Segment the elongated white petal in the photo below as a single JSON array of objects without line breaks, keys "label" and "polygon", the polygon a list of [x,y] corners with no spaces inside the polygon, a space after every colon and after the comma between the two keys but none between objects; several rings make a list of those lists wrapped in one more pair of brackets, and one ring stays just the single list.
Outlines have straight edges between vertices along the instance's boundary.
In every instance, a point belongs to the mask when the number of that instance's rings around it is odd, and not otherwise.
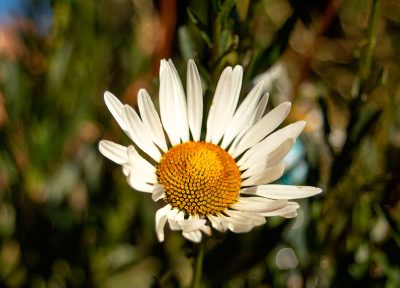
[{"label": "elongated white petal", "polygon": [[254,117],[253,124],[258,122],[263,116],[264,113],[268,102],[269,96],[268,92],[261,97],[261,98],[256,108],[255,116]]},{"label": "elongated white petal", "polygon": [[150,136],[154,143],[158,145],[165,153],[168,149],[165,137],[163,131],[160,119],[152,101],[149,95],[146,90],[140,89],[138,93],[138,105],[141,117],[143,121],[144,128]]},{"label": "elongated white petal", "polygon": [[251,128],[244,136],[238,145],[236,149],[236,153],[239,154],[243,153],[247,149],[253,146],[258,143],[278,127],[287,116],[291,106],[290,102],[284,102],[266,115]]},{"label": "elongated white petal", "polygon": [[175,100],[176,96],[175,87],[173,84],[173,77],[171,69],[170,69],[167,61],[161,59],[160,68],[160,88],[159,92],[160,110],[160,114],[162,123],[165,130],[172,145],[176,145],[180,143],[180,134],[177,128],[179,124],[176,117],[175,113],[182,113],[176,110]]},{"label": "elongated white petal", "polygon": [[[260,157],[248,161],[251,162],[251,166],[242,175],[253,175],[259,172],[274,166],[281,162],[286,156],[289,152],[294,143],[294,139],[288,139],[279,146],[265,156],[260,155]],[[266,184],[265,182],[261,184]]]},{"label": "elongated white petal", "polygon": [[289,125],[271,134],[266,138],[248,150],[241,158],[238,162],[238,166],[242,169],[246,169],[250,167],[253,162],[261,157],[263,157],[278,147],[284,142],[289,139],[296,139],[301,132],[305,126],[305,121],[299,121]]},{"label": "elongated white petal", "polygon": [[[266,184],[270,183],[278,179],[283,175],[285,167],[284,163],[279,163],[281,164],[278,164],[260,171],[257,173],[252,175],[248,178],[243,181],[242,182],[242,187],[245,186],[257,185]],[[248,170],[246,170],[242,175],[243,178]]]},{"label": "elongated white petal", "polygon": [[111,160],[116,163],[121,165],[127,162],[128,160],[127,147],[118,144],[111,141],[106,140],[102,140],[99,144],[99,150],[103,155]]},{"label": "elongated white petal", "polygon": [[300,186],[284,185],[270,184],[268,185],[263,185],[247,188],[242,189],[240,193],[251,195],[255,195],[272,199],[296,199],[309,197],[313,196],[322,192],[323,191],[319,188],[308,186]]},{"label": "elongated white petal", "polygon": [[249,169],[245,170],[241,173],[241,178],[244,179],[257,175],[261,173],[268,172],[264,170],[267,170],[271,168],[276,165],[270,166],[268,165],[267,160],[265,161],[261,161],[256,164],[251,166]]},{"label": "elongated white petal", "polygon": [[107,91],[104,94],[104,100],[107,107],[121,128],[125,131],[127,130],[122,114],[124,105],[119,101],[117,97],[116,97],[111,93]]},{"label": "elongated white petal", "polygon": [[241,66],[236,66],[233,70],[229,85],[229,92],[221,95],[221,97],[216,97],[220,95],[217,95],[214,97],[215,101],[220,101],[216,103],[214,112],[217,116],[215,125],[215,131],[212,137],[211,142],[217,144],[221,139],[224,135],[227,130],[227,127],[231,124],[233,115],[238,103],[242,82],[243,71]]},{"label": "elongated white petal", "polygon": [[[281,161],[288,153],[293,145],[295,141],[294,139],[288,139],[279,145],[275,147],[271,146],[266,146],[261,149],[255,153],[250,157],[246,158],[239,166],[238,164],[240,170],[246,170],[246,174],[250,174],[252,175],[267,168],[275,165]],[[270,149],[274,149],[271,152]]]},{"label": "elongated white petal", "polygon": [[142,150],[157,162],[161,159],[161,154],[160,152],[151,140],[145,127],[134,109],[128,105],[124,105],[123,118],[129,132],[129,135],[133,142]]},{"label": "elongated white petal", "polygon": [[187,115],[187,108],[185,96],[183,88],[182,83],[176,69],[171,60],[168,60],[168,64],[172,75],[173,85],[173,93],[171,98],[173,110],[174,114],[172,115],[176,118],[175,123],[178,125],[175,127],[182,141],[185,142],[189,141],[189,129]]},{"label": "elongated white petal", "polygon": [[167,215],[171,209],[171,207],[169,204],[160,209],[156,212],[155,220],[156,224],[156,233],[159,241],[162,242],[164,241],[164,229],[167,219]]},{"label": "elongated white petal", "polygon": [[281,145],[269,153],[267,159],[267,165],[270,166],[274,165],[278,163],[283,160],[284,157],[289,153],[295,142],[295,140],[291,139],[287,139],[289,140],[284,141]]},{"label": "elongated white petal", "polygon": [[240,197],[238,202],[231,206],[232,208],[240,211],[249,212],[260,213],[264,213],[272,211],[283,208],[287,205],[287,201],[285,200],[274,200],[258,197]]},{"label": "elongated white petal", "polygon": [[188,64],[187,73],[187,101],[188,109],[187,107],[188,119],[189,127],[193,137],[194,142],[200,140],[203,112],[203,98],[201,80],[196,66],[194,60],[189,60]]},{"label": "elongated white petal", "polygon": [[232,67],[226,67],[222,73],[219,79],[216,89],[214,97],[212,101],[207,120],[207,124],[206,141],[210,143],[213,138],[216,138],[217,132],[218,134],[221,129],[222,124],[223,126],[223,122],[219,122],[219,118],[223,112],[224,107],[229,100],[230,92],[230,87],[232,75]]},{"label": "elongated white petal", "polygon": [[[259,83],[250,91],[248,95],[243,101],[235,113],[232,120],[226,130],[223,141],[221,147],[225,149],[232,141],[237,135],[243,131],[247,131],[253,123],[256,112],[257,107],[261,97],[262,87],[263,83]],[[234,155],[234,146],[233,144],[229,150],[230,155]]]}]

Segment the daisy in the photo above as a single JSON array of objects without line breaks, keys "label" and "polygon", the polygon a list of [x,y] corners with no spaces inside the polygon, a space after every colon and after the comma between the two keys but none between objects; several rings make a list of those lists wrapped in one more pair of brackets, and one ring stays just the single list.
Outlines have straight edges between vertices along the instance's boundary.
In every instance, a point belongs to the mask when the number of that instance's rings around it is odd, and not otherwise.
[{"label": "daisy", "polygon": [[266,223],[266,217],[277,216],[288,218],[296,217],[299,204],[289,200],[308,197],[320,193],[321,189],[313,187],[269,184],[282,176],[285,167],[282,161],[305,126],[305,121],[299,121],[273,132],[287,116],[291,106],[289,102],[282,103],[266,115],[264,113],[268,99],[268,94],[262,95],[263,83],[259,82],[238,107],[238,103],[242,82],[243,71],[241,66],[228,67],[221,73],[205,125],[206,129],[205,138],[201,133],[203,117],[203,97],[201,81],[197,68],[193,60],[188,61],[186,97],[180,78],[171,60],[162,60],[160,67],[160,118],[148,93],[143,89],[138,92],[138,112],[131,107],[123,104],[111,93],[105,92],[104,99],[108,108],[120,126],[135,144],[126,147],[107,140],[100,141],[99,150],[103,155],[116,163],[120,164],[130,186],[136,190],[149,193],[154,201],[161,201],[164,206],[156,212],[155,219],[156,232],[159,241],[164,241],[164,228],[167,222],[171,230],[181,231],[184,237],[194,242],[200,242],[203,234],[211,235],[211,227],[222,232],[229,230],[236,233],[248,232],[254,227]]}]

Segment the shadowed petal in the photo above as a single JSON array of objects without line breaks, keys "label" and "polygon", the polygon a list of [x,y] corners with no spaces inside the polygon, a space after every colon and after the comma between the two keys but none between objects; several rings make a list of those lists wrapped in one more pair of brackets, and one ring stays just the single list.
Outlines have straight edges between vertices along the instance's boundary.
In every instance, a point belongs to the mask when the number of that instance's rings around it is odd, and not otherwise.
[{"label": "shadowed petal", "polygon": [[259,121],[244,135],[242,139],[237,146],[235,152],[238,155],[242,153],[247,149],[254,146],[258,143],[279,126],[289,113],[291,105],[289,102],[284,102],[267,114]]},{"label": "shadowed petal", "polygon": [[141,118],[142,118],[145,130],[149,133],[154,143],[158,145],[165,153],[168,149],[166,141],[162,127],[160,119],[152,101],[146,90],[140,89],[138,93],[138,105],[140,113]]}]

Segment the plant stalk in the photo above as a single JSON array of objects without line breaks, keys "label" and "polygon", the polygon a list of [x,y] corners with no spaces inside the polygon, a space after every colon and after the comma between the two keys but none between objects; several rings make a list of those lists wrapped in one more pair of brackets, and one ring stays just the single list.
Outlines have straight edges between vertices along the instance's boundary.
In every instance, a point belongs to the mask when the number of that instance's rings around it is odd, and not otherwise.
[{"label": "plant stalk", "polygon": [[201,282],[203,265],[204,255],[205,245],[203,241],[199,243],[197,254],[194,264],[194,268],[192,282],[191,288],[200,288]]}]

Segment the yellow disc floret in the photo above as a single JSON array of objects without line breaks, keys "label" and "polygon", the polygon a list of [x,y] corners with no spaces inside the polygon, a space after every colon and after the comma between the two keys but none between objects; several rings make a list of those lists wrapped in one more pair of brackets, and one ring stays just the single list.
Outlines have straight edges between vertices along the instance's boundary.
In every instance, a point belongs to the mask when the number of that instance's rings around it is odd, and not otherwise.
[{"label": "yellow disc floret", "polygon": [[236,202],[238,197],[241,183],[240,172],[234,159],[224,150],[218,146],[210,143],[200,142],[186,142],[170,149],[163,157],[157,167],[157,172],[158,182],[164,186],[165,192],[165,201],[172,206],[180,209],[191,215],[198,215],[215,214],[224,210],[230,205]]}]

